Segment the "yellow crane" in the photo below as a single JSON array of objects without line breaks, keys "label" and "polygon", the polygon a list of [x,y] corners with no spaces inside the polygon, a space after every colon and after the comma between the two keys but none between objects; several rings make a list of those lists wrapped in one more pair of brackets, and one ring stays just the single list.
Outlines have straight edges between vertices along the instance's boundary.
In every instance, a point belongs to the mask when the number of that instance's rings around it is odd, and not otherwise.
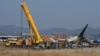
[{"label": "yellow crane", "polygon": [[[32,43],[27,46],[29,46],[36,47],[34,46],[38,47],[36,46],[44,48],[43,40],[39,32],[34,20],[32,17],[27,5],[25,2],[22,2],[21,6],[26,16],[27,21],[29,25],[30,33],[30,37],[29,42]],[[33,38],[33,34],[34,32],[34,36]]]},{"label": "yellow crane", "polygon": [[[35,47],[33,46],[38,46],[43,48],[45,46],[41,43],[43,43],[43,40],[38,30],[34,20],[32,17],[27,5],[25,2],[22,2],[21,6],[26,16],[27,21],[29,25],[30,33],[30,38],[28,39],[29,41],[27,42],[31,43],[27,45],[26,39],[25,40],[21,39],[15,40],[17,41],[13,40],[9,40],[6,42],[6,46],[14,46],[12,45],[10,44],[14,44],[16,46],[21,45],[19,46],[24,46],[22,45],[26,46],[30,46]],[[33,32],[34,34],[35,37],[33,37]],[[24,45],[25,43],[26,45]]]},{"label": "yellow crane", "polygon": [[[29,10],[25,2],[22,2],[21,6],[26,16],[28,24],[29,24],[29,26],[31,34],[34,33],[36,40],[36,41],[32,43],[39,43],[43,42],[43,39],[42,39],[38,30],[35,23],[34,19],[33,19]],[[33,39],[33,38],[32,37],[32,39]]]}]

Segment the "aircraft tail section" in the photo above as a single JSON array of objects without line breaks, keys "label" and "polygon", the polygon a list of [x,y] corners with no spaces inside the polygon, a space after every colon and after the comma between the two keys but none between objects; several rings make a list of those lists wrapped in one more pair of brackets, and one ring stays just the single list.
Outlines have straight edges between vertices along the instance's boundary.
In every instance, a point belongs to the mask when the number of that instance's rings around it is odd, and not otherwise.
[{"label": "aircraft tail section", "polygon": [[78,38],[83,38],[84,33],[86,30],[88,26],[88,24],[87,24],[79,35]]}]

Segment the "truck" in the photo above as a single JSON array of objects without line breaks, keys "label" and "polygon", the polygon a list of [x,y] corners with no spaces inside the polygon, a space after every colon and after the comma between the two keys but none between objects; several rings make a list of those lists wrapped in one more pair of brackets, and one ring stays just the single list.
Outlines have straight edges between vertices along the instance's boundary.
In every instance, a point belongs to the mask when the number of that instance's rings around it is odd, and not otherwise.
[{"label": "truck", "polygon": [[[15,40],[10,40],[6,41],[6,44],[5,45],[10,47],[11,46],[16,46],[27,47],[38,48],[36,47],[40,48],[44,48],[43,39],[40,34],[34,20],[33,17],[32,17],[27,5],[25,2],[22,2],[21,6],[26,16],[27,21],[29,25],[30,34],[30,38],[24,39],[25,40],[21,39]],[[34,36],[33,34],[34,32]]]}]

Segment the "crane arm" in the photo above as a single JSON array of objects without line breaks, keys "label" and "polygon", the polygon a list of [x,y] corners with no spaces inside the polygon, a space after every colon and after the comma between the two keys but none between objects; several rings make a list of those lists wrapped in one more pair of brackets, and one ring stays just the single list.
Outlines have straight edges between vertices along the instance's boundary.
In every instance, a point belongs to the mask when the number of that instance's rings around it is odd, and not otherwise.
[{"label": "crane arm", "polygon": [[35,23],[34,19],[33,19],[29,10],[26,3],[24,2],[22,2],[21,6],[26,16],[28,22],[36,38],[36,43],[39,43],[43,41],[43,39],[42,39],[38,30]]}]

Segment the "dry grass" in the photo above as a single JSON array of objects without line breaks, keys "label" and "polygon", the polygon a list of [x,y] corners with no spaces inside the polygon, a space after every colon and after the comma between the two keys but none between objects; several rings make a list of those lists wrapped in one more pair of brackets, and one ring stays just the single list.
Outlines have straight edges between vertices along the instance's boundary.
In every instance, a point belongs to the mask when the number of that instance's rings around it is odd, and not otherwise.
[{"label": "dry grass", "polygon": [[8,50],[0,51],[0,56],[100,56],[100,51],[92,51],[94,50],[89,51],[78,49],[67,49],[53,50],[31,50],[29,49],[30,50],[25,50],[21,49],[23,50],[17,49],[19,50],[15,49],[17,50],[14,49],[10,50],[11,49]]}]

